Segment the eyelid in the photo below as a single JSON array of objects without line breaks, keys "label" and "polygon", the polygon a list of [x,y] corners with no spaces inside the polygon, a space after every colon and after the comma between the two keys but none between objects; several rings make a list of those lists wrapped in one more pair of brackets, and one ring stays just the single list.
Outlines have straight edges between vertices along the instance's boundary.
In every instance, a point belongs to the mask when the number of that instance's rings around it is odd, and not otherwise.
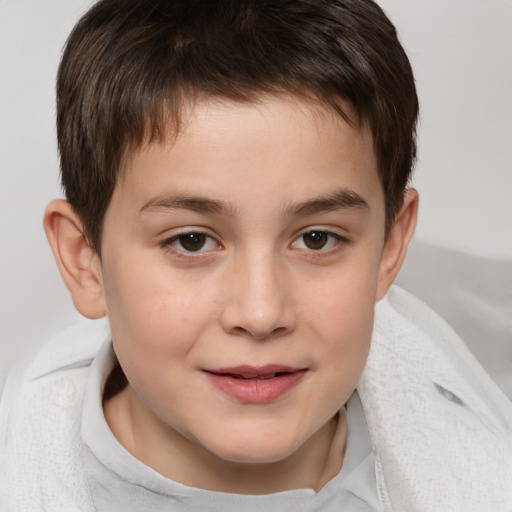
[{"label": "eyelid", "polygon": [[305,235],[312,232],[320,232],[325,234],[329,237],[335,238],[336,242],[333,247],[330,247],[326,249],[322,248],[317,250],[305,247],[306,248],[296,248],[299,250],[317,255],[326,254],[335,251],[340,248],[340,245],[351,243],[348,237],[337,232],[330,228],[319,226],[310,226],[302,230],[292,239],[291,247]]},{"label": "eyelid", "polygon": [[171,251],[179,256],[188,257],[197,257],[204,256],[211,253],[213,249],[206,250],[190,251],[184,250],[186,249],[181,250],[171,245],[179,239],[179,238],[188,234],[198,234],[203,235],[215,242],[217,246],[216,249],[223,248],[223,244],[219,241],[218,237],[212,234],[207,228],[199,227],[190,226],[192,227],[179,228],[172,234],[159,242],[159,246],[164,249]]}]

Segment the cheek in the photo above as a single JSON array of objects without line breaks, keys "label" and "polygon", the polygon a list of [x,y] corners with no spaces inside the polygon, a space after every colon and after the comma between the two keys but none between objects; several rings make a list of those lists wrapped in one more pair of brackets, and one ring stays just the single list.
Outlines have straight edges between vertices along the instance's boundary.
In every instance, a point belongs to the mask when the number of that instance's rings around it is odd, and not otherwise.
[{"label": "cheek", "polygon": [[355,385],[363,368],[367,358],[371,340],[374,316],[373,311],[373,303],[360,304],[360,308],[352,301],[343,308],[332,308],[332,311],[326,311],[326,316],[330,313],[335,320],[329,321],[326,317],[324,323],[328,324],[326,337],[330,341],[325,344],[323,356],[335,379]]},{"label": "cheek", "polygon": [[117,268],[106,282],[106,300],[109,319],[116,352],[121,350],[127,353],[128,349],[134,354],[144,352],[145,358],[156,357],[189,349],[198,332],[211,316],[212,303],[205,294],[200,292],[194,282],[183,282],[179,275],[171,275],[168,270],[146,265],[139,271],[130,271],[137,266],[126,268]]},{"label": "cheek", "polygon": [[323,362],[329,370],[329,374],[333,385],[349,388],[355,386],[366,361],[370,345],[373,328],[375,301],[375,290],[377,275],[374,264],[359,267],[353,266],[345,272],[343,270],[323,288],[323,293],[314,295],[312,300],[305,301],[303,306],[308,308],[312,326],[315,330],[313,337],[319,340],[324,340],[317,347]]},{"label": "cheek", "polygon": [[378,278],[378,265],[373,258],[365,262],[356,256],[357,264],[341,266],[338,270],[325,277],[322,282],[316,282],[303,295],[302,307],[306,310],[311,310],[313,315],[320,319],[319,325],[328,330],[335,337],[342,332],[347,339],[357,337],[363,333],[371,333],[375,303],[375,294]]},{"label": "cheek", "polygon": [[[116,294],[111,295],[111,306],[109,316],[114,348],[119,361],[132,387],[148,406],[153,409],[151,404],[166,403],[171,390],[177,389],[176,380],[182,377],[190,369],[188,364],[189,356],[207,323],[205,307],[199,303],[197,294],[178,293],[179,288],[165,286],[160,283],[159,287],[152,282],[139,275],[128,283],[123,279],[123,286],[115,287]],[[182,395],[186,397],[188,392],[181,390]]]}]

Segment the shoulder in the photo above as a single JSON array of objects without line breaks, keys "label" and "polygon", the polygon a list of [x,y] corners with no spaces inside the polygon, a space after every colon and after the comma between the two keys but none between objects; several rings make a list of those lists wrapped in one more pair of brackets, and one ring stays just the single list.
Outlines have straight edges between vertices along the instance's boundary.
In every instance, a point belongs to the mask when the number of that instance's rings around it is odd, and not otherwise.
[{"label": "shoulder", "polygon": [[369,428],[376,459],[376,472],[381,480],[382,502],[402,503],[403,509],[456,510],[482,510],[487,508],[503,512],[510,505],[509,484],[512,479],[512,405],[483,369],[453,330],[437,315],[418,299],[397,287],[393,287],[386,298],[377,305],[374,333],[369,358],[358,387]]},{"label": "shoulder", "polygon": [[83,318],[59,332],[45,343],[42,349],[27,367],[25,375],[25,380],[36,380],[56,372],[61,372],[70,369],[89,366],[105,339],[110,335],[107,319],[89,320]]},{"label": "shoulder", "polygon": [[[395,362],[399,365],[403,364],[408,371],[414,368],[414,377],[424,382],[435,381],[439,386],[450,390],[465,403],[469,404],[474,402],[475,408],[480,409],[485,405],[486,413],[509,432],[512,425],[512,403],[490,377],[467,347],[465,343],[444,319],[437,314],[417,297],[397,286],[393,286],[384,300],[377,305],[374,335],[376,351],[385,352],[396,349],[401,357]],[[462,400],[464,396],[468,401]]]},{"label": "shoulder", "polygon": [[0,452],[4,453],[0,464],[6,465],[0,473],[7,476],[0,485],[0,508],[10,510],[9,504],[17,503],[15,510],[78,510],[77,503],[82,504],[80,510],[89,502],[85,474],[82,470],[82,447],[80,431],[81,408],[89,366],[97,351],[108,334],[107,322],[92,322],[84,320],[64,330],[44,345],[42,350],[27,367],[12,371],[5,380],[0,405]]}]

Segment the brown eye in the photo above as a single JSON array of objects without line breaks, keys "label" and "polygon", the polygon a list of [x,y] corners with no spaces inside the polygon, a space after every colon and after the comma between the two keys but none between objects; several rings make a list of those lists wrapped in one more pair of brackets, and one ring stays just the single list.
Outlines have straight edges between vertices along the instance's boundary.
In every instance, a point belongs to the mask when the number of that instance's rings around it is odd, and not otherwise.
[{"label": "brown eye", "polygon": [[339,234],[319,229],[310,229],[309,231],[305,231],[296,239],[292,243],[290,247],[304,251],[326,252],[334,248],[340,244],[347,243],[347,239]]},{"label": "brown eye", "polygon": [[183,249],[190,252],[195,252],[199,251],[204,248],[208,237],[202,233],[188,233],[180,236],[176,240]]},{"label": "brown eye", "polygon": [[306,247],[312,250],[319,250],[324,248],[329,240],[329,234],[323,231],[310,231],[303,234],[302,237],[304,243]]},{"label": "brown eye", "polygon": [[180,253],[184,255],[192,253],[203,253],[222,249],[221,244],[213,237],[205,233],[197,231],[192,231],[188,232],[184,232],[163,240],[159,245],[163,248],[172,248],[174,252]]}]

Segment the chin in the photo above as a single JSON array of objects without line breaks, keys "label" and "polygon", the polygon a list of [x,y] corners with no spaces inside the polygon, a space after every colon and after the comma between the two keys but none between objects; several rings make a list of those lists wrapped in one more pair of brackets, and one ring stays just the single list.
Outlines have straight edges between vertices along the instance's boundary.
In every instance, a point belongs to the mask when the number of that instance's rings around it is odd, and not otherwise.
[{"label": "chin", "polygon": [[271,439],[275,436],[261,436],[260,439],[242,440],[237,440],[233,439],[234,436],[226,436],[226,444],[224,445],[211,447],[210,451],[217,457],[227,462],[238,464],[270,464],[279,462],[285,459],[291,455],[297,450],[298,446],[289,439]]}]

